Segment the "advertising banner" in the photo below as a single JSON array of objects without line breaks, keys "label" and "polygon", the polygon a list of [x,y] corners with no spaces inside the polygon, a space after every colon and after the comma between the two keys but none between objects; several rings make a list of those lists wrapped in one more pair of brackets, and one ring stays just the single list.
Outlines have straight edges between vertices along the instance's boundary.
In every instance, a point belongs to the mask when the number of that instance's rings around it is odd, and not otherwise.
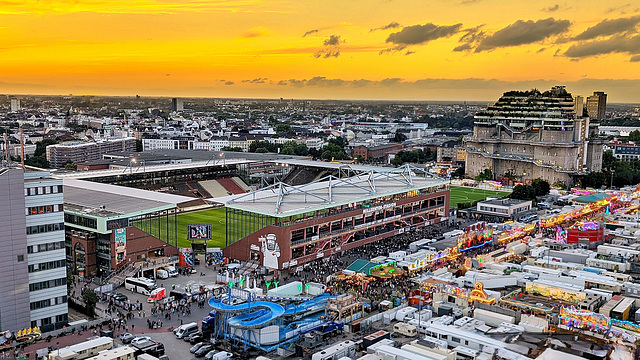
[{"label": "advertising banner", "polygon": [[114,230],[115,247],[116,253],[116,263],[119,264],[126,260],[126,228],[120,228]]}]

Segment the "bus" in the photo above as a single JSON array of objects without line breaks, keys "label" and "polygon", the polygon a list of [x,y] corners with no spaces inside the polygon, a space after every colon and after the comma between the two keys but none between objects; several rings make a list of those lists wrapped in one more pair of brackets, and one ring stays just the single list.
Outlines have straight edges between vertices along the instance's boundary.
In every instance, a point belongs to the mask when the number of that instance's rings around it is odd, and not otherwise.
[{"label": "bus", "polygon": [[152,280],[145,278],[125,278],[125,288],[129,291],[143,294],[148,296],[157,287],[156,283]]},{"label": "bus", "polygon": [[114,345],[113,339],[108,337],[99,337],[84,342],[55,350],[49,353],[48,360],[83,360],[97,355],[103,351],[112,349]]}]

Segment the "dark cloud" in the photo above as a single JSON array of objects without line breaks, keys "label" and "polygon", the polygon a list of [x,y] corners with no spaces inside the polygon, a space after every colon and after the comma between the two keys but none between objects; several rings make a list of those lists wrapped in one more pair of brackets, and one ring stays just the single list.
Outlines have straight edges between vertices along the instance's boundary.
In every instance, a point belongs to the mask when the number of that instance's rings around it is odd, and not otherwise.
[{"label": "dark cloud", "polygon": [[304,38],[305,37],[312,34],[318,33],[320,31],[317,29],[312,29],[314,30],[310,30],[304,33],[302,37]]},{"label": "dark cloud", "polygon": [[463,43],[452,50],[454,51],[470,51],[475,46],[483,39],[486,37],[486,33],[480,29],[485,25],[483,24],[473,28],[462,29],[463,34],[457,42]]},{"label": "dark cloud", "polygon": [[612,19],[606,19],[595,25],[589,28],[580,34],[574,37],[574,40],[588,40],[603,36],[607,36],[630,31],[634,31],[636,26],[640,23],[640,15],[626,18]]},{"label": "dark cloud", "polygon": [[223,84],[228,85],[232,85],[235,83],[232,81],[227,81]]},{"label": "dark cloud", "polygon": [[610,13],[614,12],[619,11],[624,14],[627,8],[628,9],[631,5],[631,3],[627,3],[617,7],[611,7],[605,10],[605,13]]},{"label": "dark cloud", "polygon": [[640,54],[640,35],[629,37],[622,35],[616,35],[605,40],[591,41],[572,45],[564,54],[564,56],[575,58],[579,58],[614,53],[627,53],[633,55]]},{"label": "dark cloud", "polygon": [[324,48],[317,51],[314,55],[315,58],[328,58],[332,57],[336,58],[340,56],[340,45],[343,41],[341,40],[340,36],[336,35],[330,35],[330,37],[324,40],[323,43]]},{"label": "dark cloud", "polygon": [[405,55],[410,55],[415,54],[415,51],[407,50],[409,51],[406,51]]},{"label": "dark cloud", "polygon": [[269,79],[267,78],[257,78],[255,79],[251,79],[243,80],[240,82],[244,83],[247,83],[260,84],[264,83]]},{"label": "dark cloud", "polygon": [[463,5],[470,5],[481,1],[483,0],[462,0],[461,3]]},{"label": "dark cloud", "polygon": [[390,48],[384,49],[379,51],[379,55],[394,53],[404,50],[407,47],[404,45],[397,45],[397,46]]},{"label": "dark cloud", "polygon": [[340,44],[340,36],[332,35],[328,38],[329,39],[324,40],[324,46],[336,46]]},{"label": "dark cloud", "polygon": [[469,44],[463,44],[454,48],[453,51],[457,52],[464,51],[468,51],[472,49],[472,46]]},{"label": "dark cloud", "polygon": [[533,43],[544,40],[549,37],[563,33],[567,31],[571,24],[569,20],[556,20],[552,18],[535,21],[530,20],[528,21],[519,20],[508,26],[483,39],[476,48],[475,52],[487,51],[502,47],[516,46]]},{"label": "dark cloud", "polygon": [[458,32],[462,26],[461,23],[453,25],[445,26],[436,25],[432,23],[428,23],[424,25],[416,25],[405,27],[399,32],[390,34],[386,40],[387,43],[392,43],[398,45],[414,45],[423,44],[436,39],[444,37],[448,37]]},{"label": "dark cloud", "polygon": [[555,5],[545,8],[541,9],[542,11],[547,12],[554,12],[558,10],[559,10],[560,7],[559,4],[555,4]]},{"label": "dark cloud", "polygon": [[331,87],[335,87],[344,86],[347,81],[340,79],[328,79],[324,77],[317,76],[312,78],[307,81],[305,85],[308,86]]},{"label": "dark cloud", "polygon": [[388,24],[377,28],[370,29],[370,32],[373,32],[379,30],[384,30],[393,29],[401,27],[402,26],[398,23],[396,22],[392,22]]},{"label": "dark cloud", "polygon": [[546,50],[548,49],[546,48],[541,48],[537,50],[536,53],[541,53],[545,51]]},{"label": "dark cloud", "polygon": [[640,55],[636,55],[630,58],[630,62],[640,62]]},{"label": "dark cloud", "polygon": [[282,80],[278,82],[277,85],[280,86],[284,86],[288,84],[289,83],[285,80]]}]

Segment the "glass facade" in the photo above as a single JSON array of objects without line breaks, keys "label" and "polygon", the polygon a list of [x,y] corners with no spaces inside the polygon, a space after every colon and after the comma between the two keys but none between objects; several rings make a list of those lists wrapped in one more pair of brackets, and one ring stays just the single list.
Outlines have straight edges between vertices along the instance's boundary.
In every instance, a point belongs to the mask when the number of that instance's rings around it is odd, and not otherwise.
[{"label": "glass facade", "polygon": [[226,247],[257,231],[269,225],[275,225],[275,217],[269,216],[231,208],[226,208]]}]

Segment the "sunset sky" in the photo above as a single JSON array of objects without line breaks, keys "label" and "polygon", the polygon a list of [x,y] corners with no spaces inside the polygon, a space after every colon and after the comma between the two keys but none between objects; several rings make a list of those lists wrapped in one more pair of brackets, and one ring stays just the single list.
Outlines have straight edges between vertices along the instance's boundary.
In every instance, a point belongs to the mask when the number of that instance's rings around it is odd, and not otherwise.
[{"label": "sunset sky", "polygon": [[194,96],[235,97],[427,100],[495,100],[504,90],[536,88],[542,89],[562,83],[574,94],[588,95],[594,91],[607,91],[610,102],[640,102],[640,3],[633,1],[562,0],[558,1],[450,0],[219,0],[0,0],[0,93]]}]

